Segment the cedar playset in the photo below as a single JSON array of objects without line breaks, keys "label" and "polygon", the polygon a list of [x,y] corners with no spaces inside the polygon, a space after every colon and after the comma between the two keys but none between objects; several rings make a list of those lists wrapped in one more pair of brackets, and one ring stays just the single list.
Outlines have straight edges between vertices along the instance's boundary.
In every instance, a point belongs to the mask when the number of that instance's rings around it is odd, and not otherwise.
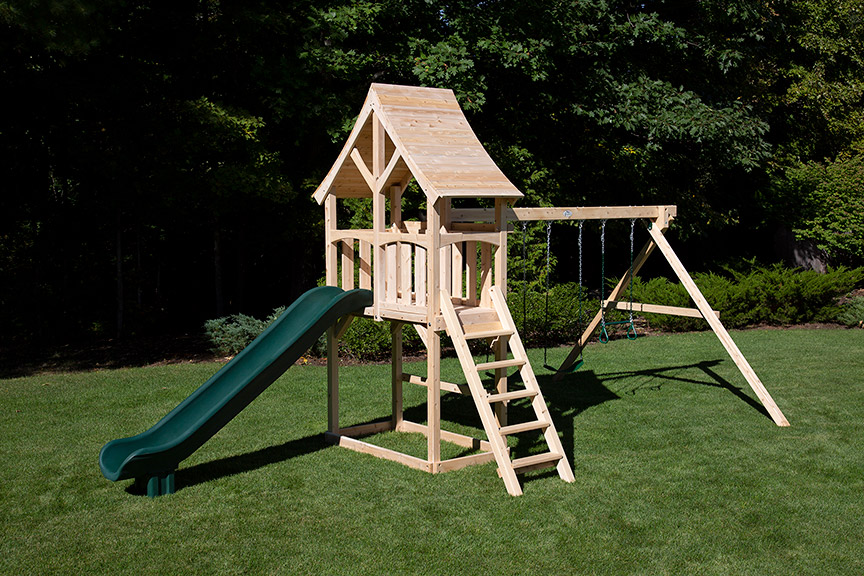
[{"label": "cedar playset", "polygon": [[[604,312],[613,309],[705,318],[778,427],[789,424],[690,276],[663,235],[676,215],[676,206],[640,206],[521,208],[513,206],[523,195],[496,166],[472,130],[451,90],[373,84],[353,129],[338,158],[313,197],[325,209],[326,283],[347,290],[359,288],[373,291],[373,302],[358,315],[390,323],[392,335],[392,417],[389,421],[344,428],[339,423],[339,365],[337,344],[351,318],[328,329],[328,441],[436,474],[494,460],[510,495],[522,494],[517,474],[552,466],[565,482],[575,478],[507,305],[507,234],[515,221],[560,220],[577,221],[627,219],[645,222],[650,236],[585,329],[555,376],[560,378],[579,358],[584,345],[604,321]],[[621,299],[634,276],[654,251],[662,253],[692,298],[695,309],[628,302]],[[441,392],[471,395],[486,434],[484,441],[441,429]],[[386,430],[424,433],[427,439],[427,457],[423,459],[376,446],[359,438]],[[402,361],[402,331],[407,325],[416,329],[427,350],[426,376],[404,373]],[[339,200],[358,198],[371,199],[372,229],[341,229],[337,217]],[[402,387],[405,382],[427,387],[426,425],[403,419]],[[441,335],[446,332],[453,342],[467,383],[450,383],[440,379]],[[546,452],[511,460],[506,437],[528,431],[542,431]],[[425,214],[414,222],[402,216],[402,198],[412,178],[425,196]],[[530,399],[535,419],[524,422],[509,422],[507,404],[518,399]],[[475,454],[442,461],[440,448],[442,440],[480,450]],[[468,340],[486,341],[494,352],[494,361],[475,363]],[[488,371],[495,374],[489,389],[480,376]],[[488,207],[469,207],[469,203],[483,198]],[[518,370],[520,379],[508,378],[510,368]]]},{"label": "cedar playset", "polygon": [[[619,219],[631,220],[631,264],[607,298],[602,296],[599,310],[556,373],[556,378],[578,365],[585,343],[600,326],[602,338],[606,334],[607,310],[624,309],[639,312],[701,317],[707,321],[777,425],[787,426],[786,420],[663,236],[676,212],[675,206],[520,208],[512,206],[522,195],[497,167],[474,134],[451,90],[373,84],[348,141],[313,198],[325,209],[326,285],[307,291],[247,347],[148,431],[106,443],[98,457],[103,475],[113,481],[132,478],[151,497],[175,492],[174,474],[179,465],[272,384],[326,332],[328,365],[328,441],[436,474],[494,460],[510,495],[522,494],[518,473],[554,466],[562,480],[574,482],[573,473],[506,302],[507,233],[515,221],[573,220],[585,222]],[[392,417],[386,421],[342,428],[339,419],[339,340],[356,315],[390,323],[392,335]],[[697,306],[693,309],[637,303],[622,298],[632,278],[656,249],[665,257]],[[441,392],[471,395],[486,434],[484,441],[441,428]],[[428,440],[425,459],[387,449],[359,439],[386,430],[423,433]],[[403,328],[414,327],[427,348],[426,375],[405,373],[402,361]],[[370,199],[373,229],[344,229],[337,220],[339,200]],[[405,420],[402,403],[404,382],[427,387],[426,424]],[[441,334],[450,335],[467,383],[441,381]],[[544,451],[513,460],[506,438],[525,432],[543,433]],[[412,221],[402,215],[402,197],[413,178],[424,195],[425,217]],[[530,402],[534,418],[520,422],[508,421],[508,402]],[[637,255],[632,248],[632,231],[636,221],[646,222],[650,238]],[[488,342],[495,360],[475,363],[468,341]],[[472,449],[473,455],[441,460],[442,440]],[[511,368],[519,371],[512,387],[507,372]],[[494,375],[489,389],[480,376],[487,373]],[[478,207],[481,198],[489,207]]]}]

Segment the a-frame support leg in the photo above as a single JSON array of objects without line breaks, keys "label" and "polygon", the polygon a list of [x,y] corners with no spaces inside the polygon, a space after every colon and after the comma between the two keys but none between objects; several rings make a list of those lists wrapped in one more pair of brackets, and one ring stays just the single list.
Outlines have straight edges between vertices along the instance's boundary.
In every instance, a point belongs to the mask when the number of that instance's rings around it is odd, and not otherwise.
[{"label": "a-frame support leg", "polygon": [[[570,352],[553,377],[553,381],[559,381],[578,358],[588,340],[600,324],[603,311],[598,311],[594,318],[590,321],[582,335],[578,339]],[[616,301],[627,288],[633,276],[638,273],[641,268],[656,246],[653,240],[649,239],[638,254],[633,261],[632,271],[628,269],[608,297],[608,301]]]},{"label": "a-frame support leg", "polygon": [[684,286],[691,298],[722,344],[775,423],[779,426],[789,426],[789,423],[764,386],[725,328],[715,314],[666,239],[662,231],[657,226],[651,225],[648,230],[654,242],[663,254]]}]

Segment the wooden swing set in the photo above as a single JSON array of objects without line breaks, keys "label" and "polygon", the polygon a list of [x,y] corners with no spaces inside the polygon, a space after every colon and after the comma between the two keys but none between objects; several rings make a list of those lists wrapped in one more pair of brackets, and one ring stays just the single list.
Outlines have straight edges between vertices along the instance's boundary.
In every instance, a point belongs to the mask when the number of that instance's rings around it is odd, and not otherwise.
[{"label": "wooden swing set", "polygon": [[[494,460],[509,494],[523,493],[516,474],[553,466],[564,481],[574,482],[574,476],[507,304],[507,234],[515,222],[565,220],[581,221],[626,219],[645,222],[650,237],[584,330],[554,377],[561,378],[579,359],[586,342],[605,323],[605,312],[614,309],[705,318],[776,424],[783,427],[789,424],[663,236],[676,214],[676,206],[514,208],[512,204],[524,195],[498,169],[468,124],[452,90],[373,84],[353,129],[338,158],[312,197],[325,209],[326,284],[344,289],[364,288],[374,292],[373,304],[364,310],[362,316],[390,323],[392,336],[391,373],[392,415],[388,420],[342,428],[339,421],[339,373],[338,342],[353,318],[348,316],[328,330],[328,442],[436,474]],[[631,280],[657,248],[690,294],[696,308],[683,308],[621,300]],[[441,392],[471,395],[487,437],[479,439],[441,429]],[[388,430],[422,433],[428,438],[426,459],[379,447],[361,438]],[[414,326],[428,351],[425,376],[403,372],[402,335],[405,325]],[[371,199],[372,229],[340,228],[338,200]],[[427,387],[426,423],[411,422],[403,418],[402,389],[404,382]],[[466,380],[464,384],[440,380],[441,336],[444,332],[451,337]],[[513,460],[506,438],[522,433],[542,434],[547,450]],[[415,220],[402,214],[402,197],[413,178],[425,196],[425,211]],[[535,415],[531,421],[508,422],[507,403],[527,398]],[[494,361],[476,363],[468,344],[470,340],[487,341],[494,354]],[[442,461],[441,441],[472,449],[477,453]],[[466,203],[483,198],[495,203],[493,208],[469,207]],[[518,369],[518,385],[508,382],[508,368]],[[480,378],[488,370],[495,374],[490,386]]]}]

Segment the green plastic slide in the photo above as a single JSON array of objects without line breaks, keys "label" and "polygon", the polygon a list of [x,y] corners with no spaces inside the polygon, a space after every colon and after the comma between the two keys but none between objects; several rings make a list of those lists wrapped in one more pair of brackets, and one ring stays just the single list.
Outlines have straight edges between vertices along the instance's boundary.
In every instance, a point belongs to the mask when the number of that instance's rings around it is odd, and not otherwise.
[{"label": "green plastic slide", "polygon": [[277,379],[304,353],[312,346],[323,333],[341,317],[361,312],[363,308],[372,304],[372,293],[367,290],[344,291],[335,287],[319,287],[308,291],[299,298],[274,322],[247,347],[150,429],[136,436],[110,441],[102,448],[99,459],[101,471],[106,478],[113,481],[134,478],[150,497],[174,492],[174,473],[180,462],[188,457],[231,420]]}]

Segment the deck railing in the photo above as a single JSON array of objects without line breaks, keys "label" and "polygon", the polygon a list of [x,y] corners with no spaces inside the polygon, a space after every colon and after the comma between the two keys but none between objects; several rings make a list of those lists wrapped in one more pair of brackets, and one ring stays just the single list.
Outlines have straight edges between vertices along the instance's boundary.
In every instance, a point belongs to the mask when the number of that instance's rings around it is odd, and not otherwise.
[{"label": "deck railing", "polygon": [[[431,239],[421,222],[403,222],[377,234],[371,230],[336,230],[331,233],[331,241],[337,248],[338,273],[334,276],[336,285],[346,290],[357,287],[374,290],[375,295],[374,308],[384,317],[403,317],[407,320],[424,317],[429,299],[428,262]],[[471,306],[492,306],[487,297],[494,278],[494,253],[500,242],[500,235],[488,232],[459,231],[441,233],[439,254],[440,288],[446,288],[454,299]],[[376,254],[380,255],[380,262],[376,262]]]}]

